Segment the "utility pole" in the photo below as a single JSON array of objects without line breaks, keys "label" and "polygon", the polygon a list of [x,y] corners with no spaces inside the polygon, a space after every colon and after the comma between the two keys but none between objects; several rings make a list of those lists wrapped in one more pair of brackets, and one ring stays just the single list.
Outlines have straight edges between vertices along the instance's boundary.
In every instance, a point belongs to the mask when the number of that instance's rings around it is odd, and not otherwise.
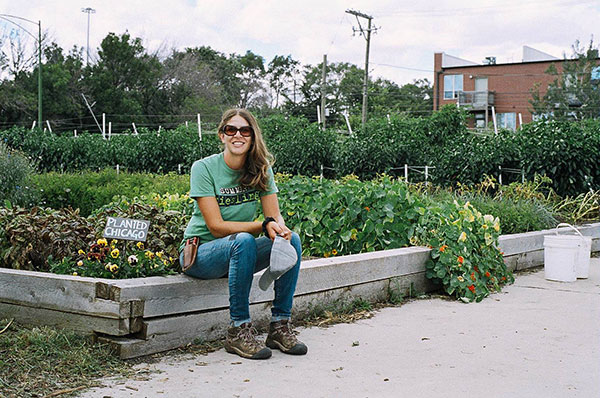
[{"label": "utility pole", "polygon": [[87,52],[86,61],[86,66],[89,66],[89,41],[90,21],[90,14],[92,14],[96,12],[96,10],[89,7],[85,8],[82,8],[81,11],[88,14],[87,33],[87,43],[86,50],[87,48],[86,54]]},{"label": "utility pole", "polygon": [[[363,13],[349,9],[345,12],[355,16],[359,25],[359,29],[352,28],[354,33],[359,32],[365,38],[366,42],[365,69],[363,88],[362,118],[362,130],[364,131],[366,122],[367,114],[367,105],[368,75],[369,51],[370,47],[370,43],[371,31],[376,31],[377,27],[372,29],[371,25],[373,17]],[[363,29],[360,23],[359,16],[368,20],[368,26],[366,30]]]},{"label": "utility pole", "polygon": [[326,102],[326,92],[325,88],[326,84],[327,64],[327,56],[328,55],[324,54],[323,59],[322,71],[321,94],[321,106],[320,110],[321,112],[322,128],[325,129],[326,125],[326,116],[325,112]]}]

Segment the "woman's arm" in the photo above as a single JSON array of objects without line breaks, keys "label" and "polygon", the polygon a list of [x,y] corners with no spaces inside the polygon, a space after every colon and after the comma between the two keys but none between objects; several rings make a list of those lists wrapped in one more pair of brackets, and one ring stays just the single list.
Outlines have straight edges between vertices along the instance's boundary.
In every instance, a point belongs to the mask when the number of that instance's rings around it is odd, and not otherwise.
[{"label": "woman's arm", "polygon": [[206,197],[200,197],[196,198],[197,203],[208,228],[212,235],[218,238],[224,237],[235,233],[246,232],[257,235],[262,232],[262,223],[258,221],[244,222],[228,221],[224,221],[221,215],[219,207],[215,197],[213,196],[208,196]]},{"label": "woman's arm", "polygon": [[277,234],[288,240],[291,240],[291,231],[286,227],[285,222],[280,212],[277,194],[270,194],[261,197],[261,203],[264,216],[273,218],[277,221],[268,223],[266,227],[269,237],[273,240]]}]

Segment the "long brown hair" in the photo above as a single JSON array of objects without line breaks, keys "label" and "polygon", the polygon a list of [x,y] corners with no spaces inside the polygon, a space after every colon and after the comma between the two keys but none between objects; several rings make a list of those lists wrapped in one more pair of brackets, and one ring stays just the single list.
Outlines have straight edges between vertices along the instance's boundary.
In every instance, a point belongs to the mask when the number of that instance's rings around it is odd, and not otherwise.
[{"label": "long brown hair", "polygon": [[245,166],[241,171],[241,175],[239,181],[242,186],[249,187],[263,191],[267,190],[269,181],[268,168],[274,164],[274,157],[268,150],[262,136],[262,132],[255,117],[247,109],[235,108],[225,111],[218,127],[218,133],[223,135],[223,128],[232,117],[238,115],[244,118],[252,128],[254,132],[250,149],[246,159]]}]

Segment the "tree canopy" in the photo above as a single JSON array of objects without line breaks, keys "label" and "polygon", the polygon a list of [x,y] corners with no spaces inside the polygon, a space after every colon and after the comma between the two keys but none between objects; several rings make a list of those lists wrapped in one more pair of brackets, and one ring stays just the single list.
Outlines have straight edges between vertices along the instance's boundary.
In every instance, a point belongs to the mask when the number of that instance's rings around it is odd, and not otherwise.
[{"label": "tree canopy", "polygon": [[[200,113],[204,120],[217,121],[224,109],[235,106],[249,108],[259,112],[281,112],[293,115],[301,115],[316,121],[316,107],[321,104],[322,65],[302,65],[290,55],[276,55],[268,62],[260,55],[248,50],[245,54],[225,54],[207,46],[173,50],[167,55],[149,52],[144,46],[141,38],[132,37],[128,31],[121,34],[109,33],[102,41],[89,65],[84,64],[84,48],[76,47],[67,52],[56,43],[45,40],[42,60],[43,120],[49,120],[53,128],[61,130],[73,129],[94,130],[96,126],[91,111],[98,118],[105,112],[116,131],[129,128],[134,121],[137,126],[169,127],[185,120],[195,120],[195,114]],[[0,83],[0,127],[17,124],[30,126],[37,114],[38,66],[35,54],[26,46],[12,44],[15,54],[8,54],[0,50],[0,66],[5,72]],[[381,78],[369,80],[369,114],[409,113],[417,115],[431,112],[431,85],[426,79],[402,86]],[[360,115],[362,102],[363,69],[350,63],[340,62],[327,65],[325,92],[327,100],[328,123],[345,123],[342,114]],[[92,109],[86,107],[84,95]]]},{"label": "tree canopy", "polygon": [[584,48],[578,40],[573,44],[571,58],[562,63],[562,71],[553,64],[545,72],[555,78],[549,85],[543,96],[540,92],[540,84],[536,85],[531,91],[532,97],[530,101],[534,113],[542,117],[552,116],[556,120],[572,119],[579,120],[587,118],[598,118],[600,114],[600,91],[598,86],[600,82],[599,51],[591,39],[588,46]]}]

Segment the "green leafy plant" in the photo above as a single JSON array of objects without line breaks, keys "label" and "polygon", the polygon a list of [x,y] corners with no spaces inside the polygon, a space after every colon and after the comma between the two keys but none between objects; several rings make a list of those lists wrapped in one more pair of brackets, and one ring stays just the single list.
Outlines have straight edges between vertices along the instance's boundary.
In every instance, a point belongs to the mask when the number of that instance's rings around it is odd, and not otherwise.
[{"label": "green leafy plant", "polygon": [[161,194],[176,193],[183,194],[189,191],[189,175],[180,175],[172,173],[162,175],[146,173],[132,173],[122,172],[118,173],[113,169],[105,169],[98,172],[91,172],[63,173],[53,172],[36,175],[32,178],[36,185],[43,188],[40,193],[43,205],[57,209],[67,207],[78,208],[83,216],[87,216],[101,207],[107,205],[122,196],[129,198],[138,197],[154,194]]},{"label": "green leafy plant", "polygon": [[48,271],[47,258],[51,256],[55,258],[63,258],[79,248],[85,247],[87,242],[94,239],[95,233],[93,224],[79,215],[78,211],[67,208],[58,210],[38,208],[26,209],[16,208],[0,208],[0,225],[3,237],[0,241],[0,266],[9,268],[42,271]]},{"label": "green leafy plant", "polygon": [[32,162],[23,154],[18,151],[9,148],[5,143],[0,141],[0,204],[8,203],[14,205],[31,207],[37,204],[39,200],[38,190],[35,188],[31,178],[35,171]]},{"label": "green leafy plant", "polygon": [[498,238],[500,234],[500,223],[498,218],[491,215],[483,215],[468,202],[461,206],[457,201],[452,203],[429,208],[419,221],[415,236],[417,242],[427,244],[432,248],[431,257],[427,264],[426,276],[435,282],[440,284],[444,291],[466,302],[475,301],[480,301],[492,291],[499,291],[504,284],[513,282],[514,278],[504,263],[502,254],[497,246]]},{"label": "green leafy plant", "polygon": [[303,177],[278,176],[280,192],[280,205],[287,224],[303,238],[303,254],[307,256],[321,256],[325,257],[402,247],[408,245],[408,232],[420,209],[418,198],[411,194],[404,183],[399,180],[384,175],[370,181],[359,181],[356,176],[349,176],[338,181]]}]

